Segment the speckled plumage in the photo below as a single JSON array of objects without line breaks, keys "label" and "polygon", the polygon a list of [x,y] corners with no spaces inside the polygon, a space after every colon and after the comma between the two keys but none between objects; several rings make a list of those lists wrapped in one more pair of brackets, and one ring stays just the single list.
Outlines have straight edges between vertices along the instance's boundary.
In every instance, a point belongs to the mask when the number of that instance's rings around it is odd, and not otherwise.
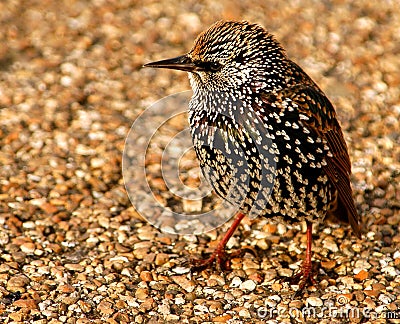
[{"label": "speckled plumage", "polygon": [[[289,60],[278,42],[260,26],[243,22],[218,22],[198,37],[188,57],[196,66],[205,67],[204,71],[190,72],[189,77],[194,94],[189,107],[189,119],[196,152],[204,172],[219,195],[226,197],[228,188],[236,188],[238,182],[243,186],[248,185],[252,194],[243,197],[244,187],[241,194],[228,197],[237,204],[247,199],[248,203],[242,205],[242,211],[247,214],[253,206],[253,213],[267,217],[289,221],[308,220],[312,222],[323,220],[328,211],[334,210],[338,197],[349,211],[338,216],[342,219],[351,221],[354,229],[358,233],[358,218],[351,195],[350,181],[350,164],[346,145],[332,105],[324,94],[299,66]],[[237,181],[237,176],[232,169],[238,169],[232,162],[247,162],[251,180]],[[233,146],[245,153],[246,157],[239,157],[234,153],[229,155],[229,146]],[[214,144],[223,138],[226,149]],[[273,185],[264,180],[273,174]],[[265,188],[265,193],[258,194],[258,190]],[[264,182],[265,186],[259,189],[257,185]],[[237,174],[246,172],[243,167]],[[258,152],[251,152],[255,147]],[[212,62],[215,66],[212,72]],[[265,177],[260,179],[262,173]]]},{"label": "speckled plumage", "polygon": [[194,147],[204,174],[219,195],[237,205],[242,214],[267,217],[279,221],[296,222],[305,220],[309,224],[322,221],[327,214],[332,214],[341,220],[350,223],[356,235],[360,237],[359,218],[352,197],[350,182],[351,167],[346,144],[334,108],[323,92],[301,68],[287,57],[283,49],[273,36],[260,26],[246,22],[220,21],[198,36],[192,49],[187,54],[177,58],[153,63],[148,66],[172,68],[188,71],[193,94],[189,107],[189,120]]}]

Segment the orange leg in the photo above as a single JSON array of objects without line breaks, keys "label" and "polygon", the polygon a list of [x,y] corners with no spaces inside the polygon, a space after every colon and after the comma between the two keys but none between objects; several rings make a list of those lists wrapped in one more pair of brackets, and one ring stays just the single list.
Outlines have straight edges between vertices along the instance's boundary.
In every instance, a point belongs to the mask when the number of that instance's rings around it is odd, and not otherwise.
[{"label": "orange leg", "polygon": [[302,264],[302,267],[299,273],[290,278],[289,281],[292,284],[298,284],[299,288],[295,294],[294,297],[300,296],[304,288],[309,284],[313,285],[317,285],[317,281],[313,278],[312,265],[312,259],[311,261],[312,253],[312,223],[307,221],[307,232],[306,230],[307,239],[306,256]]},{"label": "orange leg", "polygon": [[234,221],[229,229],[226,233],[223,238],[219,243],[217,247],[210,257],[204,260],[192,260],[193,264],[192,269],[197,270],[204,269],[211,266],[215,262],[217,263],[217,267],[222,270],[229,269],[230,263],[229,257],[232,257],[232,254],[226,254],[225,247],[227,243],[244,217],[245,216],[243,213],[239,213],[236,217]]}]

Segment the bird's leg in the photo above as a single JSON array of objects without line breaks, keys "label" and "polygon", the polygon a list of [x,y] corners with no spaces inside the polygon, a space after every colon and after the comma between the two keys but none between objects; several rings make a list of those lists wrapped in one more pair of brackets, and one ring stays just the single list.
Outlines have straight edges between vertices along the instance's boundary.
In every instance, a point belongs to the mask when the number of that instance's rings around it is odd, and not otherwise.
[{"label": "bird's leg", "polygon": [[312,258],[312,223],[306,220],[307,226],[307,232],[306,230],[307,240],[306,255],[301,268],[300,272],[288,280],[292,284],[298,284],[299,288],[293,297],[298,297],[302,292],[305,287],[309,284],[313,285],[317,285],[317,281],[313,278],[312,263],[311,256]]},{"label": "bird's leg", "polygon": [[227,243],[244,217],[245,215],[242,213],[238,213],[234,221],[220,242],[215,250],[209,258],[202,260],[192,260],[193,265],[192,268],[194,270],[198,270],[206,268],[212,266],[213,263],[216,262],[219,269],[222,270],[228,269],[230,265],[230,261],[227,257],[233,255],[226,255],[225,248]]}]

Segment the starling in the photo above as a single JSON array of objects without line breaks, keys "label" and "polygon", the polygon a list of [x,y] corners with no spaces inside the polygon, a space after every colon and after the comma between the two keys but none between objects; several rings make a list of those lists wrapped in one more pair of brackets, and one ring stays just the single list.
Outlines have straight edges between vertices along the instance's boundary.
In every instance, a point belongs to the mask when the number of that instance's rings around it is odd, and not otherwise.
[{"label": "starling", "polygon": [[288,58],[283,48],[273,36],[261,26],[244,21],[219,21],[198,36],[193,47],[187,54],[175,58],[144,64],[148,67],[187,71],[193,92],[189,107],[189,121],[194,148],[204,175],[219,196],[238,206],[238,213],[232,225],[212,255],[207,259],[197,263],[197,267],[207,267],[216,262],[222,267],[229,265],[229,258],[225,252],[225,245],[245,215],[268,217],[278,222],[294,223],[304,221],[307,225],[307,242],[306,255],[299,273],[292,278],[291,282],[299,284],[298,293],[309,283],[314,284],[311,258],[312,226],[323,221],[328,216],[350,224],[357,237],[361,237],[360,220],[354,204],[350,182],[351,167],[346,143],[333,106],[327,97],[311,78],[295,63]]}]

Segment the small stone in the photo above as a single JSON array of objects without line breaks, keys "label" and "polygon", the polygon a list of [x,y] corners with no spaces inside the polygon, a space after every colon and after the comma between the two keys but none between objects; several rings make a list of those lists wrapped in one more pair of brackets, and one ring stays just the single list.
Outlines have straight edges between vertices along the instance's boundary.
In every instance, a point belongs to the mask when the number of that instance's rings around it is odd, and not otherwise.
[{"label": "small stone", "polygon": [[20,299],[12,303],[14,307],[19,307],[24,308],[28,310],[38,309],[36,301],[33,299]]},{"label": "small stone", "polygon": [[321,266],[324,268],[329,270],[334,268],[336,265],[336,261],[334,260],[329,260],[327,261],[321,261]]},{"label": "small stone", "polygon": [[251,269],[259,269],[259,264],[258,264],[252,260],[248,259],[244,259],[243,262],[243,263],[242,267],[244,271]]},{"label": "small stone", "polygon": [[387,274],[387,275],[395,278],[396,277],[400,275],[400,271],[395,268],[396,267],[390,266],[386,266],[381,269],[381,272]]},{"label": "small stone", "polygon": [[228,321],[232,319],[232,316],[228,314],[224,315],[214,317],[212,321],[216,323],[228,323]]},{"label": "small stone", "polygon": [[221,314],[223,311],[223,307],[221,302],[212,302],[209,308],[210,312],[218,314]]},{"label": "small stone", "polygon": [[368,289],[370,290],[364,290],[364,293],[368,296],[377,297],[380,293],[380,291],[378,290]]},{"label": "small stone", "polygon": [[8,282],[7,283],[7,290],[9,290],[11,292],[22,291],[20,292],[24,291],[24,287],[28,285],[30,282],[29,278],[24,275],[22,275],[18,274],[10,278]]},{"label": "small stone", "polygon": [[240,317],[245,318],[250,318],[251,316],[251,315],[248,309],[244,308],[240,310],[238,314],[239,314]]},{"label": "small stone", "polygon": [[293,270],[292,270],[288,268],[282,268],[278,270],[278,272],[279,276],[284,277],[291,277],[293,274]]},{"label": "small stone", "polygon": [[364,259],[360,259],[355,262],[355,266],[353,267],[367,270],[371,268],[371,264],[369,263]]},{"label": "small stone", "polygon": [[178,274],[184,274],[190,272],[190,268],[186,267],[175,267],[174,269],[173,267],[173,272],[177,273]]},{"label": "small stone", "polygon": [[245,290],[252,291],[257,287],[257,284],[252,280],[247,280],[242,283],[241,283],[239,287],[241,290]]},{"label": "small stone", "polygon": [[355,243],[357,244],[353,244],[352,247],[353,251],[359,253],[362,251],[363,247],[363,245],[361,244]]},{"label": "small stone", "polygon": [[221,276],[217,274],[211,274],[209,278],[209,280],[213,280],[214,281],[219,285],[221,286],[225,285],[225,279]]},{"label": "small stone", "polygon": [[368,308],[373,309],[376,307],[376,303],[369,297],[366,297],[364,301],[364,303]]},{"label": "small stone", "polygon": [[264,238],[262,239],[257,240],[257,244],[256,242],[257,247],[258,247],[263,250],[265,250],[269,249],[270,245],[266,239]]},{"label": "small stone", "polygon": [[64,267],[68,270],[73,271],[80,272],[84,271],[85,268],[81,265],[80,264],[68,263],[70,264],[65,264]]},{"label": "small stone", "polygon": [[335,272],[340,275],[346,275],[347,271],[347,268],[345,264],[342,264],[340,265],[334,269]]},{"label": "small stone", "polygon": [[194,313],[195,315],[199,315],[208,314],[209,312],[209,310],[207,306],[203,304],[198,304],[193,307]]},{"label": "small stone", "polygon": [[[179,317],[180,319],[179,315],[171,314],[166,314],[165,317],[165,322],[168,323],[178,323],[179,321]],[[127,320],[126,322],[128,322]]]},{"label": "small stone", "polygon": [[235,288],[239,287],[242,283],[242,280],[238,277],[237,276],[233,278],[230,285],[231,288]]},{"label": "small stone", "polygon": [[75,289],[72,285],[68,284],[60,284],[57,289],[60,293],[71,293],[75,291]]},{"label": "small stone", "polygon": [[145,231],[138,233],[138,238],[143,241],[147,241],[146,240],[150,241],[154,239],[155,237],[155,232],[148,230],[149,231]]},{"label": "small stone", "polygon": [[336,243],[333,239],[329,237],[323,240],[323,247],[333,252],[337,252],[339,251],[338,247]]},{"label": "small stone", "polygon": [[72,305],[76,303],[79,299],[80,298],[79,293],[75,291],[67,296],[62,298],[62,302],[67,305]]},{"label": "small stone", "polygon": [[140,274],[141,281],[142,280],[146,282],[149,282],[153,280],[153,276],[151,272],[149,271],[142,271]]},{"label": "small stone", "polygon": [[20,312],[12,312],[8,315],[13,321],[18,322],[22,322],[23,318],[23,314]]},{"label": "small stone", "polygon": [[387,304],[391,303],[393,301],[391,297],[385,294],[380,294],[378,298],[382,303],[386,305]]},{"label": "small stone", "polygon": [[53,214],[57,212],[58,211],[58,207],[53,205],[53,204],[46,202],[44,203],[39,206],[45,213],[49,214]]},{"label": "small stone", "polygon": [[97,307],[97,310],[101,313],[106,315],[110,315],[114,312],[112,303],[108,301],[104,300],[102,300]]},{"label": "small stone", "polygon": [[372,288],[375,290],[382,291],[386,289],[385,285],[384,285],[380,283],[374,283],[373,285],[372,283]]},{"label": "small stone", "polygon": [[90,160],[91,167],[95,169],[96,168],[100,168],[105,164],[105,160],[103,158],[99,158],[95,157]]},{"label": "small stone", "polygon": [[145,300],[148,296],[149,292],[147,288],[138,288],[135,293],[135,297],[140,300]]},{"label": "small stone", "polygon": [[202,199],[191,200],[187,199],[182,199],[183,207],[184,212],[189,213],[201,212],[202,208]]},{"label": "small stone", "polygon": [[56,254],[58,254],[62,252],[62,247],[58,244],[50,243],[46,246],[46,250],[49,250],[55,253]]},{"label": "small stone", "polygon": [[306,299],[306,303],[311,306],[315,307],[319,307],[323,305],[323,300],[322,302],[321,298],[315,297],[309,297]]},{"label": "small stone", "polygon": [[79,300],[78,303],[79,306],[84,313],[88,313],[92,310],[92,306],[89,303],[82,300]]},{"label": "small stone", "polygon": [[354,279],[359,280],[357,281],[362,281],[368,278],[368,271],[361,269],[363,270],[361,270],[357,273],[354,275]]},{"label": "small stone", "polygon": [[155,264],[158,266],[162,265],[169,261],[169,255],[165,253],[158,253],[156,256],[155,260]]},{"label": "small stone", "polygon": [[277,283],[273,283],[271,286],[272,290],[276,291],[277,292],[281,291],[283,286],[281,285],[283,284]]},{"label": "small stone", "polygon": [[248,278],[252,280],[258,284],[261,284],[263,280],[263,276],[260,273],[256,272],[248,276]]},{"label": "small stone", "polygon": [[29,242],[22,244],[20,247],[21,251],[27,254],[33,254],[35,250],[35,244],[30,242]]},{"label": "small stone", "polygon": [[266,224],[265,226],[264,224],[263,231],[265,231],[267,233],[271,234],[275,234],[277,231],[277,225],[275,224]]},{"label": "small stone", "polygon": [[301,300],[294,300],[289,303],[289,307],[293,309],[301,309],[304,305],[303,301]]},{"label": "small stone", "polygon": [[165,300],[164,299],[160,305],[159,305],[157,309],[158,313],[162,314],[163,315],[167,315],[171,313],[170,307],[167,301]]},{"label": "small stone", "polygon": [[[340,281],[344,284],[349,287],[352,287],[354,284],[354,278],[350,276],[344,276],[340,278]],[[339,279],[338,280],[339,282]]]},{"label": "small stone", "polygon": [[196,286],[195,282],[192,280],[187,279],[185,276],[173,276],[172,278],[175,283],[177,284],[187,292],[193,292]]}]

